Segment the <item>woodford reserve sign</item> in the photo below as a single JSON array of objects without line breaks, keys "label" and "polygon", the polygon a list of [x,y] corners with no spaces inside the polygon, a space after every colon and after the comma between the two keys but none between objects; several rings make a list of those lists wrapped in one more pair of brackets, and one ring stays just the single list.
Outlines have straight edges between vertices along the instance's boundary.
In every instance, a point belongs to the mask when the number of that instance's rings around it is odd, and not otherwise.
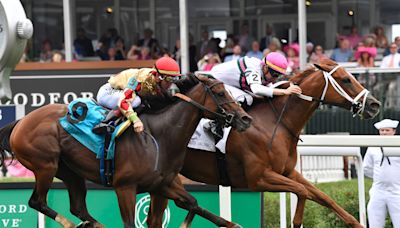
[{"label": "woodford reserve sign", "polygon": [[100,86],[106,83],[111,74],[91,74],[89,75],[49,75],[27,76],[22,75],[20,76],[12,76],[11,80],[12,100],[3,104],[9,104],[24,105],[26,114],[34,110],[47,104],[62,103],[66,104],[79,97],[91,98],[95,98],[98,90]]},{"label": "woodford reserve sign", "polygon": [[36,227],[38,220],[38,214],[35,210],[31,209],[28,205],[28,201],[32,193],[32,190],[18,190],[18,191],[10,189],[6,190],[2,189],[0,193],[0,227],[9,228],[15,228],[13,227],[23,228]]}]

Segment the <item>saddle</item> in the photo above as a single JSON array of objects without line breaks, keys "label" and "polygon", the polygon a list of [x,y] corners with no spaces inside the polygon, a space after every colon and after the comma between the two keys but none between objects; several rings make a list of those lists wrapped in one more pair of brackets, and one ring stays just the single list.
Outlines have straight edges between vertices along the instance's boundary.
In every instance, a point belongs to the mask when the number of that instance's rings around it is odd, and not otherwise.
[{"label": "saddle", "polygon": [[[108,150],[111,142],[112,136],[117,126],[121,124],[124,125],[119,128],[119,132],[117,132],[116,137],[118,137],[130,126],[131,122],[124,117],[118,107],[109,111],[106,116],[104,120],[92,128],[92,132],[100,135],[104,135],[105,139],[104,144],[104,155],[102,161],[104,160],[104,167],[105,186],[111,186],[112,184],[114,169],[114,160],[107,159],[109,151]],[[144,111],[145,107],[146,106],[142,105],[135,109],[138,115]]]}]

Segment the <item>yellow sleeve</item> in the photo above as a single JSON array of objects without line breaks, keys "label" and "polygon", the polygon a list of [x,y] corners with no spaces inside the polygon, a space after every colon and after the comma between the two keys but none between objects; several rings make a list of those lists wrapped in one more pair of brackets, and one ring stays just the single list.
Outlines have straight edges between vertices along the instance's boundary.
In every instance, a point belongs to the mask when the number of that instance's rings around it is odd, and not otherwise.
[{"label": "yellow sleeve", "polygon": [[149,75],[153,69],[151,68],[143,68],[139,69],[128,69],[121,72],[111,77],[108,81],[113,89],[125,89],[127,85],[129,80],[131,77],[135,77],[139,82],[143,82]]},{"label": "yellow sleeve", "polygon": [[127,69],[111,77],[110,78],[108,81],[113,89],[124,89],[128,83],[129,79],[134,76],[137,75],[138,71],[138,69]]}]

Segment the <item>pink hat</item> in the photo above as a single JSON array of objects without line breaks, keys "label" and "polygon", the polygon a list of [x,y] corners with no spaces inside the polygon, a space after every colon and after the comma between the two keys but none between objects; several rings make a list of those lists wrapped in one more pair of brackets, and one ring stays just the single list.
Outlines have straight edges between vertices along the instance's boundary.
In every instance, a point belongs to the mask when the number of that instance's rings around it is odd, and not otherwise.
[{"label": "pink hat", "polygon": [[278,52],[272,52],[267,55],[267,56],[263,58],[263,62],[274,70],[283,74],[286,74],[286,70],[288,66],[288,62],[285,56]]},{"label": "pink hat", "polygon": [[359,59],[361,57],[362,53],[366,52],[367,53],[373,57],[374,58],[377,54],[377,49],[374,47],[358,47],[358,48],[354,55],[356,59]]},{"label": "pink hat", "polygon": [[296,56],[300,55],[299,54],[300,49],[299,44],[295,43],[292,43],[284,47],[284,51],[286,54],[288,50],[291,49],[294,51]]}]

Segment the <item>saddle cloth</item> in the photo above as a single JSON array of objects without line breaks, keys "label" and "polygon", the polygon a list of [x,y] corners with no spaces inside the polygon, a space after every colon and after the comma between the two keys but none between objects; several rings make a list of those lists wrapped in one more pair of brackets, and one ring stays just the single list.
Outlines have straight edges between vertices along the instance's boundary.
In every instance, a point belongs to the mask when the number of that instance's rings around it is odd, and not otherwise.
[{"label": "saddle cloth", "polygon": [[201,120],[196,129],[188,145],[189,148],[203,150],[211,152],[216,152],[216,148],[217,148],[223,153],[227,152],[226,151],[226,142],[230,132],[231,128],[232,127],[224,128],[224,132],[223,137],[220,141],[216,143],[214,137],[210,131],[204,128],[205,124],[207,126],[209,121],[212,121],[208,119],[201,119]]},{"label": "saddle cloth", "polygon": [[[208,125],[209,119],[202,119],[198,125],[188,145],[189,148],[203,150],[211,152],[216,152],[217,147],[222,153],[226,153],[226,142],[228,137],[232,127],[224,128],[224,132],[223,137],[219,142],[215,142],[215,140],[211,132],[203,127]],[[237,101],[242,103],[246,102],[249,107],[253,102],[253,97],[249,94],[237,88],[228,85],[224,85],[226,90],[229,91],[233,98]]]},{"label": "saddle cloth", "polygon": [[[67,115],[59,119],[60,124],[63,128],[65,130],[79,142],[84,146],[94,153],[98,159],[102,159],[104,157],[104,153],[105,135],[96,134],[92,132],[93,127],[103,121],[105,117],[108,112],[108,110],[98,105],[94,100],[86,98],[78,98],[70,103],[68,106],[68,111]],[[116,134],[121,126],[122,125],[118,125],[115,130],[111,137],[111,141],[108,149],[107,160],[114,158],[115,146],[115,138]]]}]

